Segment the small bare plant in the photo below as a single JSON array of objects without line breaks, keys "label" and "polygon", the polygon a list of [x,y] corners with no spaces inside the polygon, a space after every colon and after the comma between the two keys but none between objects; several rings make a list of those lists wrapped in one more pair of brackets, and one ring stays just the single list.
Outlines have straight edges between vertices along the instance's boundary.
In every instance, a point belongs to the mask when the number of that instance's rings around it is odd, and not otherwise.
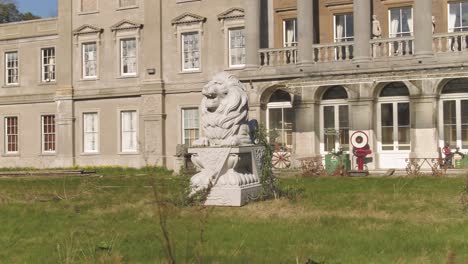
[{"label": "small bare plant", "polygon": [[462,191],[461,192],[460,197],[460,201],[462,209],[464,212],[468,212],[468,176],[466,176]]}]

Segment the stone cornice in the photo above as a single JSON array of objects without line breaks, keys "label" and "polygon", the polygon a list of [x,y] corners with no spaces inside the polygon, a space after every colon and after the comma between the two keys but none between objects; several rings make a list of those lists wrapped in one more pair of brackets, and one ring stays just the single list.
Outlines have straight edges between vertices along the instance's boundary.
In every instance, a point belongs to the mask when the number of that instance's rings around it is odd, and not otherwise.
[{"label": "stone cornice", "polygon": [[189,13],[188,12],[181,15],[180,15],[172,20],[171,23],[174,26],[182,25],[186,24],[203,23],[207,20],[207,18],[195,14]]},{"label": "stone cornice", "polygon": [[85,24],[81,26],[73,31],[73,35],[78,36],[76,35],[93,34],[98,34],[103,33],[104,29],[99,27],[87,24]]},{"label": "stone cornice", "polygon": [[240,19],[244,18],[244,9],[242,8],[230,8],[230,9],[218,15],[218,20],[227,20]]},{"label": "stone cornice", "polygon": [[126,19],[123,20],[111,26],[111,31],[114,32],[114,31],[127,30],[141,29],[143,28],[143,24],[136,23],[128,20]]}]

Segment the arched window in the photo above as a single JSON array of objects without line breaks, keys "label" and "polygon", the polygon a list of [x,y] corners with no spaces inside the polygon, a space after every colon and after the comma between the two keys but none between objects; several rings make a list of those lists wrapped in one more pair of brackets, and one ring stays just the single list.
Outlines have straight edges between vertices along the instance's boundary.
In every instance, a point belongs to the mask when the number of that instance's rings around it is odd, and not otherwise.
[{"label": "arched window", "polygon": [[329,152],[334,149],[337,150],[341,147],[345,151],[349,151],[349,109],[347,101],[348,95],[344,87],[340,86],[334,86],[326,89],[322,96],[321,107],[321,143],[322,147],[321,148],[322,152]]},{"label": "arched window", "polygon": [[409,91],[406,85],[401,82],[395,82],[386,85],[380,92],[378,108],[380,113],[379,117],[380,131],[380,143],[381,145],[380,150],[385,151],[406,151],[410,150],[410,114]]},{"label": "arched window", "polygon": [[294,112],[292,106],[292,100],[291,96],[288,92],[281,90],[276,90],[271,96],[269,102],[267,106],[267,130],[268,128],[270,142],[276,145],[276,147],[289,149],[292,148],[292,136],[293,126]]},{"label": "arched window", "polygon": [[462,149],[468,149],[468,78],[464,78],[460,79],[455,79],[448,82],[443,88],[441,92],[441,103],[440,120],[442,120],[442,126],[440,130],[441,139],[443,140],[440,145],[443,145],[445,141],[453,148],[458,147]]}]

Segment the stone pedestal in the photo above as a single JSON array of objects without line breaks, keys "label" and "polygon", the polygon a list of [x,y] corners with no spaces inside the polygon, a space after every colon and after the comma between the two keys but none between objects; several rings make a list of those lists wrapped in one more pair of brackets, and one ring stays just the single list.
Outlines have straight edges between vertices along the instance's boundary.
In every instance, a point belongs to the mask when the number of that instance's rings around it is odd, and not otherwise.
[{"label": "stone pedestal", "polygon": [[200,172],[192,177],[191,184],[193,192],[199,191],[204,189],[211,185],[212,187],[204,205],[225,206],[241,206],[258,197],[261,190],[260,178],[261,170],[264,154],[264,148],[260,146],[250,145],[245,146],[189,148],[188,152],[192,155],[192,161]]}]

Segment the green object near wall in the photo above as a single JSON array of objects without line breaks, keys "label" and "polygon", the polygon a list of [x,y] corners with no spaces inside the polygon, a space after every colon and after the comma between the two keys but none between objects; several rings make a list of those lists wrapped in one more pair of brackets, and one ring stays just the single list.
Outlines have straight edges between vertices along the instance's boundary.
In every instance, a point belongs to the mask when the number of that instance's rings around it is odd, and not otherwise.
[{"label": "green object near wall", "polygon": [[330,154],[326,154],[325,157],[325,169],[328,174],[334,174],[340,166],[343,166],[343,173],[346,174],[351,168],[351,164],[350,155],[348,154],[342,154],[338,155]]}]

